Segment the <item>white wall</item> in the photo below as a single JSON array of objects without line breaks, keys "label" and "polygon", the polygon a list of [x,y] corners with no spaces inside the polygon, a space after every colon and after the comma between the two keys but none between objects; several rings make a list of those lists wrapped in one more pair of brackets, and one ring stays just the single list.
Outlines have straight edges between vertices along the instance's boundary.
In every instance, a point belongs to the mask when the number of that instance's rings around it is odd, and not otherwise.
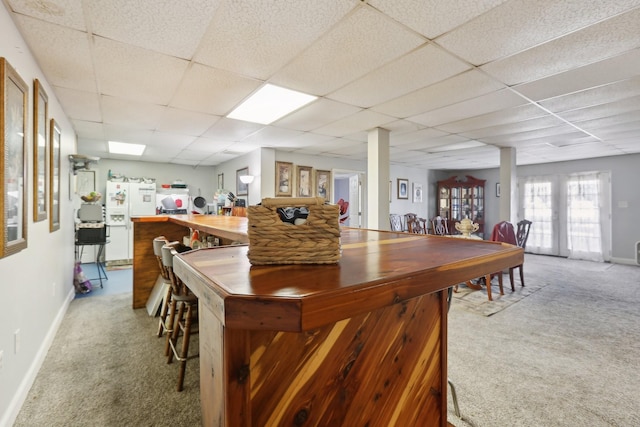
[{"label": "white wall", "polygon": [[[27,221],[27,235],[28,247],[19,253],[0,259],[0,271],[3,307],[0,311],[0,349],[3,353],[3,365],[0,371],[0,426],[11,425],[39,368],[66,308],[73,295],[74,235],[73,206],[69,199],[69,154],[75,153],[75,132],[60,106],[52,90],[13,23],[3,2],[0,8],[0,52],[29,86],[29,99],[27,123],[28,166],[25,190],[28,202]],[[34,223],[32,214],[33,204],[33,154],[32,141],[33,81],[35,77],[39,79],[49,99],[49,118],[55,118],[61,129],[61,224],[59,230],[50,234],[48,220]],[[17,355],[14,350],[14,333],[16,329],[20,331],[20,348]]]}]

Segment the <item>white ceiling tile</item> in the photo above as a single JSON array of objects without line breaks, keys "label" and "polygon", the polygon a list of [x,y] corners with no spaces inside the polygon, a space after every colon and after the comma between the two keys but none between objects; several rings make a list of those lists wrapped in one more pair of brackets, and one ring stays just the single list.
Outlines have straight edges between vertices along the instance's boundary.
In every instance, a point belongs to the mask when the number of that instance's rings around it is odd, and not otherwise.
[{"label": "white ceiling tile", "polygon": [[328,95],[329,98],[367,108],[443,80],[468,70],[470,66],[437,47],[430,44],[426,44],[420,48],[374,71],[338,90]]},{"label": "white ceiling tile", "polygon": [[448,136],[449,134],[440,130],[432,128],[425,128],[421,129],[404,132],[390,132],[390,147],[397,147],[416,142],[428,140]]},{"label": "white ceiling tile", "polygon": [[223,70],[218,70],[198,64],[193,64],[186,73],[175,95],[169,104],[171,107],[223,116],[227,114],[239,103],[247,97],[261,85],[260,81],[243,77]]},{"label": "white ceiling tile", "polygon": [[225,141],[239,141],[256,132],[264,127],[264,125],[260,124],[231,119],[224,117],[218,121],[209,129],[203,134],[203,137],[212,138]]},{"label": "white ceiling tile", "polygon": [[116,125],[104,124],[104,134],[107,141],[111,140],[121,142],[141,144],[145,144],[153,138],[154,134],[153,130],[138,129],[128,128],[121,125]]},{"label": "white ceiling tile", "polygon": [[484,143],[500,145],[505,145],[521,141],[531,140],[555,136],[556,135],[564,135],[576,132],[576,128],[568,124],[564,124],[553,127],[542,128],[528,131],[479,138]]},{"label": "white ceiling tile", "polygon": [[246,137],[242,142],[253,143],[259,146],[272,147],[283,146],[287,146],[291,144],[290,140],[294,139],[301,136],[303,132],[294,130],[272,127],[265,127]]},{"label": "white ceiling tile", "polygon": [[635,96],[612,102],[559,113],[558,116],[570,122],[575,122],[607,117],[630,112],[637,110],[640,105],[640,95]]},{"label": "white ceiling tile", "polygon": [[173,108],[166,108],[163,112],[158,125],[155,131],[196,136],[200,136],[208,129],[216,123],[220,118],[219,116],[203,113],[189,111]]},{"label": "white ceiling tile", "polygon": [[407,118],[409,120],[429,126],[435,126],[485,114],[505,109],[506,108],[520,106],[526,103],[525,99],[508,89],[502,89],[497,91],[434,110],[415,116]]},{"label": "white ceiling tile", "polygon": [[612,116],[577,122],[576,123],[582,128],[588,131],[596,131],[599,129],[607,129],[611,127],[619,126],[628,123],[633,123],[640,120],[640,105],[639,109],[625,113],[617,114],[619,115]]},{"label": "white ceiling tile", "polygon": [[370,109],[395,117],[404,118],[416,115],[488,93],[499,90],[506,87],[480,71],[471,70],[419,90],[373,107]]},{"label": "white ceiling tile", "polygon": [[315,133],[336,136],[345,136],[359,131],[363,129],[369,130],[378,127],[384,127],[385,124],[394,121],[394,118],[369,110],[365,110],[336,121],[314,130]]},{"label": "white ceiling tile", "polygon": [[152,105],[127,99],[109,96],[102,96],[100,100],[104,123],[106,124],[123,126],[135,129],[140,129],[155,130],[160,122],[166,108],[158,105]]},{"label": "white ceiling tile", "polygon": [[73,28],[80,31],[86,31],[86,26],[84,20],[83,3],[78,0],[59,0],[37,1],[13,0],[6,0],[12,10],[22,15],[30,16],[46,22],[56,24],[60,26]]},{"label": "white ceiling tile", "polygon": [[100,90],[102,94],[132,99],[139,101],[163,105],[167,105],[175,93],[184,73],[189,65],[187,61],[144,49],[96,37],[94,41],[95,47],[95,60]]},{"label": "white ceiling tile", "polygon": [[98,122],[102,122],[102,116],[100,108],[99,96],[94,92],[80,91],[61,87],[56,89],[56,94],[58,99],[65,107],[65,114],[71,119]]},{"label": "white ceiling tile", "polygon": [[486,12],[492,8],[507,0],[450,0],[446,1],[430,0],[396,0],[392,1],[378,0],[369,0],[368,3],[418,32],[429,38],[433,38],[454,28]]},{"label": "white ceiling tile", "polygon": [[183,149],[188,147],[197,137],[187,135],[173,134],[168,133],[164,132],[153,132],[152,136],[147,140],[146,144],[148,147],[165,148],[174,147]]},{"label": "white ceiling tile", "polygon": [[640,7],[627,13],[617,16],[581,30],[553,40],[504,59],[482,65],[482,69],[508,85],[514,85],[535,80],[599,61],[625,52],[637,48],[640,44]]},{"label": "white ceiling tile", "polygon": [[98,36],[184,59],[191,59],[217,8],[219,1],[205,0],[190,0],[187,6],[181,2],[167,1],[148,1],[110,0],[106,2],[100,1],[87,1],[82,3],[89,16],[93,33]]},{"label": "white ceiling tile", "polygon": [[294,112],[275,122],[274,125],[280,127],[285,127],[302,131],[307,131],[321,127],[340,119],[352,115],[362,110],[360,108],[328,99],[321,98]]},{"label": "white ceiling tile", "polygon": [[453,133],[469,133],[473,131],[484,135],[483,129],[490,129],[489,132],[493,134],[491,129],[508,125],[519,127],[520,123],[529,122],[529,126],[540,123],[532,120],[544,117],[548,117],[549,114],[534,104],[525,104],[484,114],[479,115],[456,121],[439,125],[438,129]]},{"label": "white ceiling tile", "polygon": [[108,151],[107,143],[104,139],[104,137],[100,135],[99,139],[85,138],[78,138],[78,149],[74,154],[80,154],[88,156],[93,156],[103,158],[108,158],[107,149]]},{"label": "white ceiling tile", "polygon": [[583,29],[609,17],[626,11],[637,6],[636,0],[617,1],[603,1],[591,2],[587,5],[581,1],[538,0],[534,1],[520,0],[507,1],[437,39],[439,44],[475,65],[481,65],[502,57],[506,57],[557,38]]},{"label": "white ceiling tile", "polygon": [[221,140],[203,137],[198,137],[193,140],[186,148],[194,151],[198,151],[212,153],[220,153],[226,150],[235,145],[235,143],[231,141],[223,141]]},{"label": "white ceiling tile", "polygon": [[89,40],[86,33],[26,17],[17,14],[16,20],[25,35],[25,39],[34,55],[38,58],[38,63],[47,77],[47,81],[50,85],[86,91],[96,91],[96,80]]},{"label": "white ceiling tile", "polygon": [[392,21],[385,19],[382,15],[363,5],[348,15],[327,33],[281,70],[274,74],[271,82],[293,89],[316,95],[324,95],[373,70],[423,44],[425,40],[421,37]]},{"label": "white ceiling tile", "polygon": [[640,68],[640,48],[604,60],[555,75],[528,83],[516,86],[512,88],[530,99],[537,101],[572,93],[622,80],[633,78],[637,75]]},{"label": "white ceiling tile", "polygon": [[223,2],[194,59],[203,64],[259,79],[266,80],[275,72],[290,61],[317,38],[330,29],[354,7],[355,3],[342,0],[331,0],[319,2],[303,2],[280,1],[258,2],[251,0],[236,0]]},{"label": "white ceiling tile", "polygon": [[565,122],[555,116],[547,115],[536,117],[529,119],[519,117],[511,111],[507,112],[502,112],[504,115],[504,124],[500,124],[487,127],[480,127],[476,129],[464,130],[460,129],[458,133],[469,138],[477,139],[481,139],[494,136],[519,133],[558,126],[566,124]]},{"label": "white ceiling tile", "polygon": [[91,121],[76,120],[72,120],[73,126],[78,135],[78,140],[85,139],[101,140],[104,144],[105,149],[106,147],[106,143],[105,138],[104,127],[102,123]]},{"label": "white ceiling tile", "polygon": [[608,103],[633,96],[640,95],[640,75],[633,78],[569,94],[541,101],[540,104],[544,107],[553,112],[560,112]]}]

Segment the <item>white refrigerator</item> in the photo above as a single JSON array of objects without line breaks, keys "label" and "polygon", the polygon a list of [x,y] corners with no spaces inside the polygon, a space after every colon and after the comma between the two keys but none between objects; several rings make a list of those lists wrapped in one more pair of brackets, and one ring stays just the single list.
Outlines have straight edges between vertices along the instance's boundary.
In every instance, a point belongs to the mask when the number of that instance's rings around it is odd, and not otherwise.
[{"label": "white refrigerator", "polygon": [[133,216],[156,215],[156,183],[140,183],[107,181],[105,206],[106,222],[109,227],[109,241],[105,249],[105,261],[131,260],[133,256],[133,225],[129,218]]}]

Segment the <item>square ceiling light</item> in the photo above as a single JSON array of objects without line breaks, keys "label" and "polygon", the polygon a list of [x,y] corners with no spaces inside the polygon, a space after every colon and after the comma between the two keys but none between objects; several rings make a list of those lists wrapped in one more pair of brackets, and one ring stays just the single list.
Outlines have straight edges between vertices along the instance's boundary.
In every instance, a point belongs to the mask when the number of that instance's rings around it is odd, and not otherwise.
[{"label": "square ceiling light", "polygon": [[142,155],[147,145],[139,144],[126,143],[113,141],[108,141],[109,147],[109,152],[113,154],[121,154],[138,156]]},{"label": "square ceiling light", "polygon": [[227,117],[234,119],[263,124],[267,125],[317,99],[315,96],[269,84],[266,84],[232,111]]}]

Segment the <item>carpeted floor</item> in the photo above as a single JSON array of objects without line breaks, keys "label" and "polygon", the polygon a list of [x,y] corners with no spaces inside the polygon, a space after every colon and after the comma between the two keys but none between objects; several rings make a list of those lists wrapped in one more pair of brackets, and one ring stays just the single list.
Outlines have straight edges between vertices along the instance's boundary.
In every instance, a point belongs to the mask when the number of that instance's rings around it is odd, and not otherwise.
[{"label": "carpeted floor", "polygon": [[[547,426],[562,427],[617,427],[640,426],[640,408],[637,403],[640,393],[640,267],[586,262],[526,254],[525,259],[526,288],[547,284],[487,316],[482,310],[470,310],[463,301],[472,296],[454,298],[449,314],[449,378],[456,386],[463,419],[456,418],[449,398],[448,420],[457,427]],[[89,426],[94,427],[129,426],[200,426],[200,414],[197,359],[189,362],[184,392],[175,392],[178,364],[166,365],[162,340],[156,337],[157,319],[148,317],[146,310],[131,310],[131,292],[81,298],[73,301],[16,422],[15,427]],[[480,305],[486,305],[486,291],[476,291],[473,295]],[[511,294],[506,275],[505,301]],[[524,291],[516,279],[516,293]]]}]

